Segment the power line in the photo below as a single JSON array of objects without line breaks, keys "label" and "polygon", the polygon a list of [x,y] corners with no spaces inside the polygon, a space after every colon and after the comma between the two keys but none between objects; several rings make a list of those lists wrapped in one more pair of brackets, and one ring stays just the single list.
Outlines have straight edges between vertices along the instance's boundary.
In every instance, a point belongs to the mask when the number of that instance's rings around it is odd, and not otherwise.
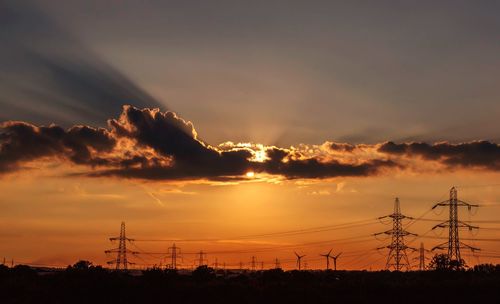
[{"label": "power line", "polygon": [[173,241],[178,242],[218,242],[225,241],[242,240],[259,238],[276,237],[282,237],[299,235],[323,232],[336,230],[349,229],[358,227],[362,227],[375,224],[377,219],[366,219],[368,220],[363,220],[346,223],[324,226],[302,229],[285,231],[269,233],[249,235],[238,236],[234,237],[222,238],[211,238],[189,239],[135,239],[136,242],[169,242]]},{"label": "power line", "polygon": [[[368,236],[363,235],[357,236],[344,238],[319,241],[303,243],[286,245],[282,245],[266,247],[252,248],[237,250],[230,250],[208,251],[208,253],[213,254],[235,254],[254,253],[272,251],[277,251],[289,249],[296,249],[306,247],[311,247],[320,246],[333,243],[338,244],[365,243],[373,239]],[[136,254],[147,254],[152,256],[156,255],[167,254],[164,252],[153,252],[141,251]],[[183,252],[184,255],[199,255],[199,252]]]},{"label": "power line", "polygon": [[[461,238],[462,240],[475,241],[494,242],[500,242],[500,238]],[[422,236],[422,238],[435,239],[448,239],[447,237],[429,236]],[[468,246],[460,246],[460,248],[465,248],[463,247],[470,248],[469,246]],[[474,248],[473,252],[480,249]]]},{"label": "power line", "polygon": [[264,247],[252,249],[232,250],[210,251],[211,254],[227,254],[248,253],[253,253],[271,251],[276,251],[284,249],[294,249],[306,247],[313,247],[316,245],[323,245],[333,243],[344,244],[365,242],[373,239],[367,236],[360,236],[356,237],[352,237],[348,238],[336,239],[322,241],[310,242],[298,244],[285,245],[268,247]]},{"label": "power line", "polygon": [[[393,259],[399,255],[403,260],[403,263],[399,262],[400,266],[396,266],[396,270],[400,270],[405,260],[403,252],[397,252],[398,242],[398,235],[389,232],[395,232],[399,230],[399,236],[402,240],[404,236],[415,236],[408,242],[401,243],[408,249],[409,244],[420,238],[441,239],[445,238],[426,236],[432,229],[421,236],[416,235],[408,232],[403,229],[409,227],[419,221],[427,221],[438,222],[439,220],[424,217],[438,206],[444,206],[451,201],[451,195],[449,200],[438,203],[432,208],[425,211],[422,215],[417,218],[402,215],[399,209],[399,215],[403,217],[398,221],[394,218],[398,216],[395,203],[395,212],[387,216],[375,219],[368,219],[331,225],[267,233],[247,235],[243,235],[230,238],[211,238],[189,239],[137,239],[134,241],[153,242],[175,241],[180,242],[220,242],[234,240],[246,240],[258,238],[281,237],[317,233],[335,230],[349,229],[377,224],[377,220],[385,218],[391,218],[393,223],[393,229],[380,233],[391,236],[393,242],[389,246],[383,247],[390,249],[387,264],[399,264]],[[371,239],[365,236],[355,236],[351,237],[295,244],[290,244],[234,250],[219,250],[209,251],[210,254],[237,254],[254,253],[273,251],[281,251],[306,247],[317,247],[332,243],[341,244],[347,244],[364,243]],[[114,264],[118,259],[123,266],[123,259],[128,264],[133,264],[128,262],[126,252],[145,255],[157,259],[159,255],[167,256],[172,259],[171,267],[177,267],[178,249],[174,243],[173,247],[168,248],[168,252],[150,252],[143,250],[139,252],[131,252],[126,249],[127,242],[139,249],[131,240],[125,237],[125,233],[123,233],[124,246],[125,250],[124,258],[118,258],[121,245],[113,250],[105,251],[108,253],[113,252],[117,252],[117,259],[110,262]],[[490,238],[476,239],[462,238],[462,240],[471,240],[489,242],[498,242],[500,239],[494,238]],[[183,254],[201,255],[202,262],[197,263],[200,265],[205,264],[206,256],[206,252],[202,251],[196,253],[185,253]],[[349,261],[351,263],[357,259],[363,258],[362,254],[358,255],[353,255],[354,251],[346,253],[345,257],[355,257]],[[463,227],[476,227],[471,225],[471,221],[460,221],[460,225],[464,224]],[[447,227],[450,221],[445,221],[433,227]],[[493,223],[500,223],[500,221],[494,220],[474,221],[476,222]],[[500,230],[500,227],[485,227],[484,230]],[[402,226],[401,219],[408,219],[410,220],[406,225]],[[120,237],[110,238],[113,240],[122,240],[121,234]],[[329,268],[329,257],[327,257],[327,268]],[[393,247],[393,257],[391,258],[391,247]],[[308,261],[314,261],[320,259],[308,259]],[[458,204],[466,203],[457,200]],[[175,246],[176,250],[171,251]],[[362,252],[366,255],[366,250]]]}]

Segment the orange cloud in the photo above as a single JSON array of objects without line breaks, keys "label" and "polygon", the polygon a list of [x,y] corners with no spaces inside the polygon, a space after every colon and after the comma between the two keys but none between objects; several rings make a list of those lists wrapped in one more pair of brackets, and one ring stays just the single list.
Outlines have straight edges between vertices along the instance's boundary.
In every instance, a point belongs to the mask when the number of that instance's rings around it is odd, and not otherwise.
[{"label": "orange cloud", "polygon": [[21,169],[25,163],[42,159],[53,158],[88,167],[84,175],[96,177],[111,176],[151,180],[195,180],[204,179],[222,182],[244,180],[248,172],[279,176],[289,179],[318,179],[342,176],[370,176],[396,169],[405,170],[435,169],[436,162],[441,168],[475,168],[497,171],[500,167],[500,145],[485,141],[458,144],[396,143],[389,142],[373,145],[326,142],[320,145],[301,144],[287,148],[251,143],[240,143],[226,142],[216,146],[211,146],[200,139],[192,123],[183,119],[172,112],[162,112],[158,109],[140,109],[130,106],[124,106],[120,118],[108,120],[109,129],[75,126],[67,130],[57,126],[36,126],[23,122],[6,121],[0,125],[0,172],[5,173]]}]

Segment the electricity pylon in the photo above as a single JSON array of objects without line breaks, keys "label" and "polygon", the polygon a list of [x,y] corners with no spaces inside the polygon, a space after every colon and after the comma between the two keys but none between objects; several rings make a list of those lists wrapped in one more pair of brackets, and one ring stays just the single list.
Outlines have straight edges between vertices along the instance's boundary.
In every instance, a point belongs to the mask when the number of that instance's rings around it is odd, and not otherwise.
[{"label": "electricity pylon", "polygon": [[307,255],[300,255],[295,252],[294,252],[297,258],[296,264],[298,267],[299,272],[301,269],[301,259]]},{"label": "electricity pylon", "polygon": [[280,269],[281,267],[280,262],[278,258],[276,258],[275,261],[275,269]]},{"label": "electricity pylon", "polygon": [[326,270],[329,270],[329,265],[330,259],[331,255],[330,257],[331,251],[334,249],[330,249],[330,251],[328,253],[324,254],[320,254],[320,256],[322,256],[326,258]]},{"label": "electricity pylon", "polygon": [[439,206],[449,206],[449,219],[433,227],[432,229],[449,227],[448,242],[436,246],[431,250],[440,249],[445,249],[447,244],[449,264],[458,265],[462,264],[460,249],[465,248],[475,251],[481,250],[461,242],[459,238],[459,228],[468,228],[469,230],[478,229],[479,227],[470,225],[470,224],[460,221],[458,215],[458,207],[467,207],[470,213],[472,207],[479,207],[479,205],[472,204],[459,200],[458,199],[456,187],[452,187],[450,190],[449,199],[445,201],[435,204],[432,209],[434,209]]},{"label": "electricity pylon", "polygon": [[330,256],[331,260],[332,258],[334,262],[334,271],[338,270],[337,269],[337,261],[338,257],[343,253],[341,252],[336,255]]},{"label": "electricity pylon", "polygon": [[423,243],[420,244],[419,253],[419,270],[421,271],[425,270],[425,251]]},{"label": "electricity pylon", "polygon": [[136,254],[140,252],[131,251],[126,248],[127,241],[131,242],[134,240],[126,237],[125,226],[125,222],[121,223],[120,237],[113,237],[109,238],[110,241],[114,241],[118,240],[119,244],[118,248],[111,249],[104,252],[107,254],[114,253],[118,254],[117,255],[116,259],[106,262],[109,264],[115,264],[116,270],[127,270],[129,264],[135,264],[127,260],[127,253]]},{"label": "electricity pylon", "polygon": [[425,252],[427,251],[429,251],[424,248],[424,244],[422,241],[420,244],[419,252],[419,256],[413,259],[418,259],[419,263],[419,268],[418,266],[419,271],[423,271],[427,269],[426,264],[427,257],[425,256]]},{"label": "electricity pylon", "polygon": [[206,262],[208,263],[208,262],[206,258],[206,253],[202,251],[201,250],[198,254],[198,266],[200,267],[206,265],[205,261]]},{"label": "electricity pylon", "polygon": [[379,217],[379,219],[388,218],[392,218],[393,228],[384,232],[376,233],[375,235],[385,234],[390,235],[392,239],[391,244],[387,246],[380,247],[377,249],[388,248],[389,252],[386,263],[386,268],[388,269],[392,268],[396,271],[400,271],[404,268],[409,271],[410,266],[406,252],[407,248],[408,249],[416,250],[413,248],[409,247],[405,244],[404,237],[408,235],[417,235],[407,231],[403,229],[402,222],[403,219],[412,219],[406,216],[401,213],[400,204],[399,198],[396,198],[394,204],[394,210],[392,214],[383,217]]},{"label": "electricity pylon", "polygon": [[251,263],[251,270],[254,271],[256,270],[256,260],[255,256],[252,256]]},{"label": "electricity pylon", "polygon": [[171,259],[171,263],[170,268],[176,270],[177,268],[177,259],[179,256],[181,252],[179,246],[178,248],[174,242],[173,246],[168,248],[168,252]]}]

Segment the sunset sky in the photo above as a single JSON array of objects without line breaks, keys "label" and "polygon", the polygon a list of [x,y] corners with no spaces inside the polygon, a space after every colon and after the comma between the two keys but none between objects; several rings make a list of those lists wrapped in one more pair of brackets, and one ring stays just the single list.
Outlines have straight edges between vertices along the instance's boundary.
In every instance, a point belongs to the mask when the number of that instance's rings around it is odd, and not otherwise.
[{"label": "sunset sky", "polygon": [[84,258],[103,265],[114,257],[104,255],[104,250],[118,246],[108,239],[118,235],[121,221],[126,222],[128,237],[136,239],[128,248],[145,253],[129,257],[141,267],[168,263],[166,250],[174,243],[181,248],[183,268],[194,265],[197,251],[206,251],[209,264],[226,263],[228,267],[249,267],[252,255],[268,269],[277,257],[287,270],[295,267],[294,251],[304,255],[309,269],[325,268],[325,260],[318,254],[343,252],[337,267],[345,269],[383,269],[388,251],[374,249],[389,244],[390,239],[376,239],[372,234],[391,229],[386,220],[376,219],[392,212],[395,197],[399,197],[404,215],[423,219],[404,226],[421,237],[407,237],[410,246],[431,248],[447,240],[447,229],[430,229],[448,218],[448,209],[431,207],[448,198],[450,187],[456,186],[459,199],[481,207],[459,210],[460,219],[482,227],[478,230],[460,232],[463,242],[482,249],[474,256],[464,249],[461,253],[469,265],[487,262],[500,263],[500,22],[498,1],[357,1],[142,1],[122,0],[0,1],[0,257],[22,263],[63,266]]}]

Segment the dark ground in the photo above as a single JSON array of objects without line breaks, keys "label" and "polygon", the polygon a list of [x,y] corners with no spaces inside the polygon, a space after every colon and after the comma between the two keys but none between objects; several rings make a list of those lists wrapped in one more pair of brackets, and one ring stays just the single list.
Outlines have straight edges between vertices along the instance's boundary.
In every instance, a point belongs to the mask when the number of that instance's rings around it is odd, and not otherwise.
[{"label": "dark ground", "polygon": [[319,271],[315,272],[270,270],[244,274],[217,272],[210,268],[199,268],[190,275],[180,275],[173,271],[149,270],[138,276],[117,272],[113,272],[97,267],[77,264],[62,271],[44,273],[25,266],[10,268],[0,265],[0,303],[246,303],[443,303],[500,303],[500,266],[491,266],[463,271],[436,271],[414,272]]}]

